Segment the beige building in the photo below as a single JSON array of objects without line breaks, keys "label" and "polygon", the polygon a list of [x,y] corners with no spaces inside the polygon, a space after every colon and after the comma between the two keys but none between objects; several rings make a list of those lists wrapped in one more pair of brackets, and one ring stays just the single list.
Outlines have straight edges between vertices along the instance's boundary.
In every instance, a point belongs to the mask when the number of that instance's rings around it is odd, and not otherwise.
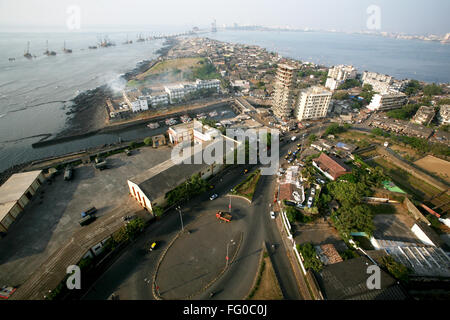
[{"label": "beige building", "polygon": [[363,85],[367,84],[372,86],[373,90],[374,91],[379,93],[382,94],[388,93],[391,89],[391,85],[392,85],[394,81],[392,77],[387,75],[381,74],[378,73],[365,71],[362,77]]},{"label": "beige building", "polygon": [[441,124],[446,125],[450,124],[450,105],[441,105],[440,107],[439,116],[439,120]]},{"label": "beige building", "polygon": [[0,232],[4,232],[6,233],[10,226],[18,217],[35,194],[40,186],[44,181],[44,177],[41,171],[29,171],[31,172],[18,173],[11,176],[0,188]]},{"label": "beige building", "polygon": [[323,87],[319,86],[315,86],[301,91],[299,95],[298,102],[294,114],[295,118],[300,121],[310,119],[315,119],[322,118],[326,116],[328,111],[332,95],[332,92]]},{"label": "beige building", "polygon": [[428,125],[433,119],[435,115],[435,111],[434,107],[430,106],[421,106],[418,110],[415,115],[411,120],[412,122],[423,125]]},{"label": "beige building", "polygon": [[372,111],[385,110],[389,110],[393,109],[400,108],[407,102],[407,96],[403,93],[399,92],[397,93],[379,94],[375,94],[372,99],[370,104],[366,107]]},{"label": "beige building", "polygon": [[295,86],[297,77],[297,71],[294,67],[284,64],[279,64],[275,80],[272,107],[275,116],[281,119],[287,119],[291,116],[294,105],[294,97],[293,90]]}]

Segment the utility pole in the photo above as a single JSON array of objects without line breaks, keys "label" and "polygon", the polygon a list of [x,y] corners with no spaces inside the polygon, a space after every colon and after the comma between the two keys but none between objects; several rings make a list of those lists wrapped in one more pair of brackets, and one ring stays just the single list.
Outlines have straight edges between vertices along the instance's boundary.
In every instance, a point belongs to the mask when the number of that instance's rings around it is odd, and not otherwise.
[{"label": "utility pole", "polygon": [[184,229],[184,227],[182,217],[181,210],[180,206],[177,206],[176,209],[179,213],[180,217],[181,225],[182,232]]},{"label": "utility pole", "polygon": [[230,244],[234,245],[235,244],[234,240],[231,240],[231,241],[227,243],[227,247],[226,262],[226,268],[228,268],[229,260],[229,246]]}]

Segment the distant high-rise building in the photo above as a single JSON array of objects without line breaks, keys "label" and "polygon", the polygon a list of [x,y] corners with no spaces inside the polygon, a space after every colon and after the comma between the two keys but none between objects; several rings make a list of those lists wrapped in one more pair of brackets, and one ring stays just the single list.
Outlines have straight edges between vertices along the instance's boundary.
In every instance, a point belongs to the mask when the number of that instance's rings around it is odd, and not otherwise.
[{"label": "distant high-rise building", "polygon": [[211,32],[215,32],[213,33],[217,32],[217,28],[216,21],[215,18],[211,25]]},{"label": "distant high-rise building", "polygon": [[334,90],[347,79],[355,79],[357,75],[357,71],[353,66],[339,65],[333,67],[329,69],[328,76],[325,87],[329,88],[330,90]]},{"label": "distant high-rise building", "polygon": [[293,89],[296,83],[297,77],[297,72],[296,68],[286,64],[280,64],[277,71],[275,80],[272,107],[275,116],[281,119],[287,119],[291,116],[294,105],[294,98]]},{"label": "distant high-rise building", "polygon": [[370,104],[366,107],[371,111],[384,110],[389,110],[399,108],[406,104],[407,100],[407,96],[403,93],[399,92],[391,92],[393,93],[379,94],[375,94],[372,99]]},{"label": "distant high-rise building", "polygon": [[332,92],[321,86],[314,86],[301,91],[298,99],[298,103],[295,109],[295,115],[296,119],[300,121],[310,119],[316,119],[326,117],[331,100]]}]

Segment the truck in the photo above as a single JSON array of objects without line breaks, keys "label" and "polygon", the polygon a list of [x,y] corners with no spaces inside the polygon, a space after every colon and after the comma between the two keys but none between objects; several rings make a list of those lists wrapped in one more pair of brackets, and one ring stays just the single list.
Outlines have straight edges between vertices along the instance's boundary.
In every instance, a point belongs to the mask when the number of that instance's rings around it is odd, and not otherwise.
[{"label": "truck", "polygon": [[92,215],[87,215],[80,220],[79,223],[82,226],[88,225],[89,224],[95,220],[96,218],[95,214],[90,214]]},{"label": "truck", "polygon": [[73,169],[70,167],[66,167],[65,171],[64,172],[64,180],[66,180],[67,181],[72,179],[73,173]]},{"label": "truck", "polygon": [[298,137],[294,136],[291,138],[291,141],[295,141],[297,138]]},{"label": "truck", "polygon": [[88,215],[92,215],[96,213],[97,211],[98,210],[94,207],[92,207],[88,209],[81,213],[81,217],[83,218],[87,216]]},{"label": "truck", "polygon": [[216,214],[216,218],[220,220],[222,220],[226,222],[230,222],[232,218],[232,215],[228,213],[220,211],[219,210]]},{"label": "truck", "polygon": [[104,160],[97,162],[96,160],[95,168],[101,170],[107,169],[107,164],[106,160]]}]

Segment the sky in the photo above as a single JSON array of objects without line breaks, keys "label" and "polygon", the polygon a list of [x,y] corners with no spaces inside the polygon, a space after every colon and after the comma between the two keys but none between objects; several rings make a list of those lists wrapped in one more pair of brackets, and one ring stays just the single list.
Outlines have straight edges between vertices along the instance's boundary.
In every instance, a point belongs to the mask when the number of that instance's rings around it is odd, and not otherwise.
[{"label": "sky", "polygon": [[366,12],[370,5],[378,6],[380,12],[379,27],[378,31],[423,34],[445,34],[450,32],[450,20],[448,16],[450,5],[450,0],[277,0],[0,0],[0,26],[18,28],[31,26],[65,28],[70,15],[67,11],[73,5],[80,9],[80,30],[89,27],[100,28],[105,27],[164,26],[207,27],[215,18],[219,27],[236,23],[243,25],[286,26],[301,28],[344,31],[367,31],[367,21],[371,15]]}]

